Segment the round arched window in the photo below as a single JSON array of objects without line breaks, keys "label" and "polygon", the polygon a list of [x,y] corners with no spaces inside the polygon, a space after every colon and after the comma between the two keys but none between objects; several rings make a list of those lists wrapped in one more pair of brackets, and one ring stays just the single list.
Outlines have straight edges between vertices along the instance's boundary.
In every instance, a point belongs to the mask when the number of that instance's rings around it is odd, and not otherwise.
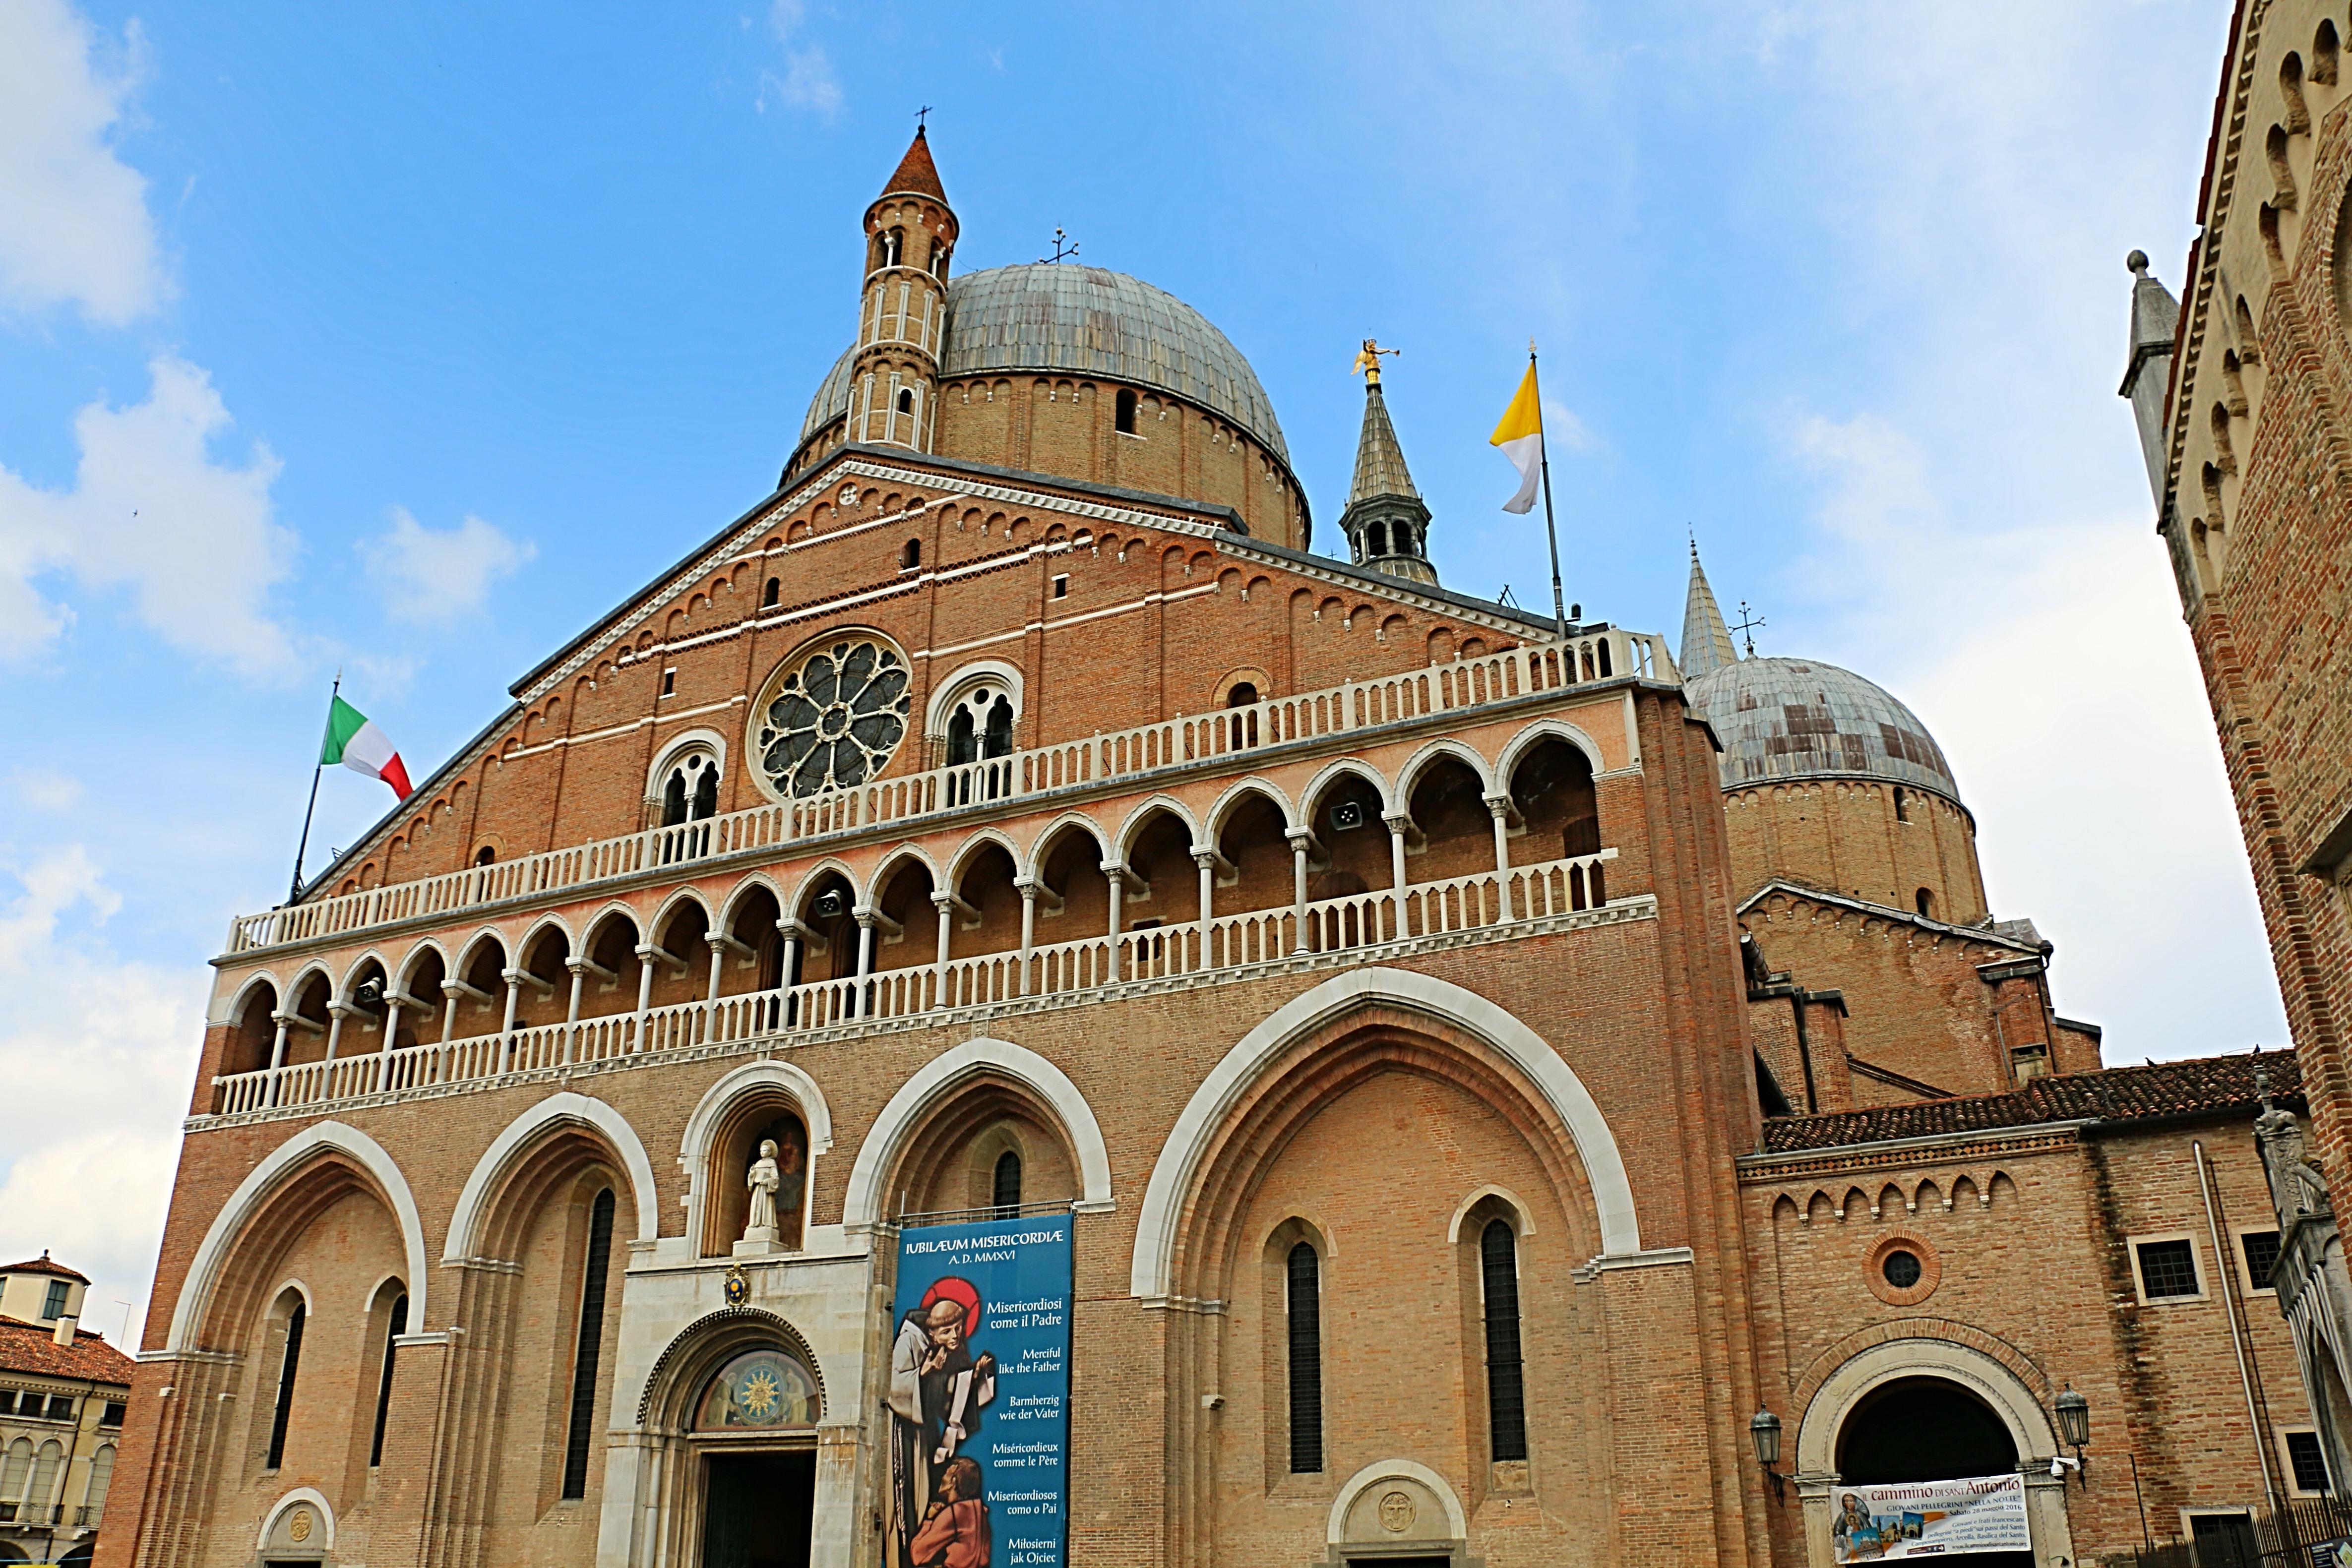
[{"label": "round arched window", "polygon": [[883,770],[904,736],[909,707],[909,672],[904,657],[894,646],[869,635],[829,641],[773,677],[752,714],[751,748],[766,788],[780,797],[803,797],[863,783]]},{"label": "round arched window", "polygon": [[814,1426],[821,1412],[821,1398],[814,1377],[797,1358],[782,1351],[763,1349],[739,1355],[725,1364],[711,1380],[699,1402],[695,1425],[698,1430],[722,1431]]}]

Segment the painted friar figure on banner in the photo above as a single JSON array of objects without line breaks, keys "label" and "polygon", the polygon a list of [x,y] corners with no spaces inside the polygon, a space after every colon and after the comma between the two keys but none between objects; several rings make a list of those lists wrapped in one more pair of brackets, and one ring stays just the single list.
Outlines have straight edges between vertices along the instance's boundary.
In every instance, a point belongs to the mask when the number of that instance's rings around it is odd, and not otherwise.
[{"label": "painted friar figure on banner", "polygon": [[982,1320],[982,1300],[974,1285],[950,1274],[930,1283],[915,1309],[905,1315],[893,1347],[889,1389],[891,1506],[886,1521],[892,1568],[985,1568],[990,1560],[988,1521],[982,1472],[976,1461],[957,1453],[980,1424],[982,1410],[997,1396],[997,1362],[989,1352],[972,1353],[969,1334]]}]

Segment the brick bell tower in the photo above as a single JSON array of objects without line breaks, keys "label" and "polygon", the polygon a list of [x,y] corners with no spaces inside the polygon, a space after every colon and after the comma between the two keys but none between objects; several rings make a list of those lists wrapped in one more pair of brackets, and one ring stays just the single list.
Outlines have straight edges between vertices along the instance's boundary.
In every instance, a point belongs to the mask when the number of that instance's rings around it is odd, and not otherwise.
[{"label": "brick bell tower", "polygon": [[919,130],[882,193],[866,213],[866,255],[846,438],[851,442],[898,444],[927,452],[933,446],[940,355],[946,325],[949,266],[959,226],[948,204],[923,130]]}]

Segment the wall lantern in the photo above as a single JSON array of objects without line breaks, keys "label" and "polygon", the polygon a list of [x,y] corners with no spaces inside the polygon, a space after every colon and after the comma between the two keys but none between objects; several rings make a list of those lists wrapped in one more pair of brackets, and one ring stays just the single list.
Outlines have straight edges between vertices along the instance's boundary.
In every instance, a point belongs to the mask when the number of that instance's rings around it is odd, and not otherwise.
[{"label": "wall lantern", "polygon": [[1784,1500],[1784,1479],[1776,1468],[1780,1457],[1782,1427],[1780,1418],[1768,1409],[1759,1409],[1751,1420],[1749,1428],[1751,1438],[1759,1465],[1770,1481],[1776,1503]]},{"label": "wall lantern", "polygon": [[[2076,1451],[2073,1465],[2080,1476],[2083,1470],[2082,1449],[2088,1443],[2090,1411],[2088,1399],[2067,1385],[2053,1401],[2053,1411],[2061,1439]],[[2053,1461],[2053,1474],[2063,1461]],[[2083,1481],[2087,1488],[2087,1479],[2084,1475]]]}]

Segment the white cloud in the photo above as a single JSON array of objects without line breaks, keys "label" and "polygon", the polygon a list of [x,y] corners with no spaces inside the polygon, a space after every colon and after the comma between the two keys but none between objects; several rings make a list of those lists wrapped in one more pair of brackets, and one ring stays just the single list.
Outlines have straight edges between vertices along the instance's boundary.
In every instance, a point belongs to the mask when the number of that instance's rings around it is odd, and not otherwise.
[{"label": "white cloud", "polygon": [[119,70],[103,75],[95,57],[103,41],[64,0],[7,0],[0,5],[0,300],[23,309],[72,302],[98,322],[119,325],[152,309],[165,288],[153,227],[144,202],[146,181],[117,158],[109,141],[142,75],[145,45],[135,20],[125,28]]},{"label": "white cloud", "polygon": [[1585,454],[1599,450],[1602,444],[1600,438],[1575,412],[1556,399],[1547,397],[1542,400],[1542,422],[1547,444],[1567,452]]},{"label": "white cloud", "polygon": [[61,771],[44,767],[24,766],[14,769],[6,778],[7,793],[33,810],[49,812],[64,812],[79,803],[84,792],[81,781]]},{"label": "white cloud", "polygon": [[127,589],[132,614],[175,648],[225,661],[251,672],[274,671],[292,661],[287,634],[268,612],[269,591],[288,573],[293,537],[275,522],[270,490],[281,465],[258,442],[244,465],[215,462],[210,444],[233,421],[205,371],[166,354],[151,361],[152,389],[146,402],[117,409],[99,401],[81,409],[75,421],[81,458],[72,490],[42,490],[0,466],[0,656],[35,653],[73,619],[72,608],[42,596],[43,576],[71,577],[84,592]]},{"label": "white cloud", "polygon": [[535,558],[535,545],[513,540],[480,517],[467,515],[457,528],[446,530],[427,529],[403,507],[391,511],[392,526],[386,533],[359,547],[384,597],[387,615],[394,621],[414,623],[446,623],[480,611],[493,584]]},{"label": "white cloud", "polygon": [[844,94],[827,51],[814,43],[796,44],[796,36],[805,15],[801,0],[774,0],[770,11],[770,26],[784,50],[784,70],[781,77],[772,72],[762,72],[759,106],[763,113],[772,97],[796,107],[812,110],[830,119],[842,106]]},{"label": "white cloud", "polygon": [[152,1275],[203,1020],[201,982],[117,957],[95,933],[120,904],[81,846],[70,844],[16,870],[16,894],[0,904],[0,989],[10,1000],[0,1011],[0,1077],[16,1104],[40,1106],[39,1115],[13,1117],[0,1183],[0,1260],[31,1256],[44,1248],[94,1279],[89,1325],[113,1337],[122,1318],[117,1301],[133,1303],[132,1334]]}]

